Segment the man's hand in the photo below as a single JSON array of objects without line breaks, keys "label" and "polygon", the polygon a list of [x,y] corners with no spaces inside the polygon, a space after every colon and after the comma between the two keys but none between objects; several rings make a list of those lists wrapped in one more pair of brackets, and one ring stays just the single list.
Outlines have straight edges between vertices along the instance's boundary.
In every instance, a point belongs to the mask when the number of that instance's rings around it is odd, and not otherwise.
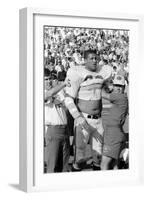
[{"label": "man's hand", "polygon": [[69,79],[65,79],[64,84],[66,85],[64,86],[71,87],[70,80]]},{"label": "man's hand", "polygon": [[99,134],[97,130],[95,130],[92,132],[92,136],[96,139],[94,140],[101,142],[99,143],[103,144],[103,136],[101,136],[100,132]]},{"label": "man's hand", "polygon": [[53,102],[55,105],[60,105],[61,103],[61,101],[55,98]]},{"label": "man's hand", "polygon": [[80,116],[76,118],[75,121],[75,125],[78,126],[82,126],[80,127],[86,130],[90,129],[89,128],[89,125],[84,117]]}]

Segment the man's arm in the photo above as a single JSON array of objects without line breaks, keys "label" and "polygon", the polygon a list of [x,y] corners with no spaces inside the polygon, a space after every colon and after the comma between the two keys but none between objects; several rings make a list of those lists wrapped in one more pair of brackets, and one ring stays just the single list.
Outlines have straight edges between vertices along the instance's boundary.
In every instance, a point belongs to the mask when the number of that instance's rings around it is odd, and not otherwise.
[{"label": "man's arm", "polygon": [[65,100],[65,104],[70,113],[75,120],[75,124],[76,126],[80,125],[82,129],[83,128],[87,130],[89,129],[89,126],[86,120],[79,111],[75,103],[74,104],[74,99],[72,97],[68,96],[66,96]]},{"label": "man's arm", "polygon": [[102,92],[102,98],[103,98],[110,101],[110,94],[108,93],[103,89]]},{"label": "man's arm", "polygon": [[49,90],[45,92],[45,100],[46,100],[56,94],[62,89],[66,86],[66,82],[64,82],[62,83],[58,85],[57,85]]},{"label": "man's arm", "polygon": [[74,99],[76,99],[78,94],[79,89],[81,81],[81,79],[79,75],[79,73],[76,73],[78,72],[72,69],[69,69],[67,72],[66,82],[67,80],[69,84],[67,85],[65,89],[65,93],[66,93],[64,102],[70,113],[74,119],[80,116],[80,112],[78,110],[77,106],[75,104]]},{"label": "man's arm", "polygon": [[80,116],[80,112],[78,111],[77,107],[74,102],[74,100],[71,96],[70,97],[67,93],[64,101],[65,103],[65,104],[73,118],[75,119]]},{"label": "man's arm", "polygon": [[66,96],[64,101],[67,108],[74,119],[75,119],[76,125],[81,125],[82,127],[87,124],[86,120],[82,115],[78,109],[74,101],[76,99],[79,89],[81,81],[81,77],[79,75],[76,71],[70,69],[67,73],[67,80],[69,80],[69,84],[66,88]]}]

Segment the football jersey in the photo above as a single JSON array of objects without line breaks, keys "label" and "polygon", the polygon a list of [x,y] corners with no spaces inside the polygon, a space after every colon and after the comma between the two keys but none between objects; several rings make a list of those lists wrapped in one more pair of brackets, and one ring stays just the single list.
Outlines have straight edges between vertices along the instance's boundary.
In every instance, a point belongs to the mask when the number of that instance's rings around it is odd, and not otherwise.
[{"label": "football jersey", "polygon": [[64,99],[64,93],[62,89],[60,92],[59,91],[56,95],[55,94],[53,99],[53,97],[50,97],[46,103],[45,104],[45,125],[66,125],[67,123],[66,111],[65,110],[62,106],[55,105],[54,102],[54,98],[62,102]]},{"label": "football jersey", "polygon": [[83,66],[76,66],[78,67],[73,70],[74,69],[69,69],[67,73],[67,78],[70,83],[68,87],[66,87],[66,93],[70,96],[74,98],[76,98],[86,100],[100,100],[101,98],[101,89],[104,82],[107,79],[111,76],[112,71],[111,67],[107,66],[103,66],[99,72],[93,72],[88,70]]}]

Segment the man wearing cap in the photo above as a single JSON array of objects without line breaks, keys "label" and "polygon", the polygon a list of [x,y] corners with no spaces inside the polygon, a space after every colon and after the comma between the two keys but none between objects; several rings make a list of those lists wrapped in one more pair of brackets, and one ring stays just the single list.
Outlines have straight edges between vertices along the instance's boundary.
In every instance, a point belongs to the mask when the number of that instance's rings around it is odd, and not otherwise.
[{"label": "man wearing cap", "polygon": [[44,159],[46,166],[45,172],[49,173],[58,172],[67,172],[69,169],[68,164],[70,151],[69,140],[69,135],[67,129],[67,119],[66,112],[65,108],[63,104],[64,98],[64,93],[63,88],[69,83],[67,82],[63,82],[59,84],[58,83],[57,77],[54,77],[54,79],[50,81],[48,74],[46,69],[44,75],[45,81],[45,85],[44,83],[45,89],[44,93],[45,109],[45,136],[44,134],[45,142],[44,155]]},{"label": "man wearing cap", "polygon": [[122,147],[126,139],[125,134],[122,127],[125,121],[126,117],[128,113],[128,101],[127,94],[124,93],[125,85],[125,81],[124,77],[120,75],[116,75],[113,81],[113,88],[111,93],[106,93],[106,91],[102,91],[102,97],[105,99],[110,101],[110,105],[112,105],[108,108],[103,108],[102,117],[104,129],[104,141],[102,157],[101,168],[103,170],[107,170],[111,168],[111,164],[117,161],[119,157]]},{"label": "man wearing cap", "polygon": [[80,170],[80,165],[86,156],[86,149],[87,143],[90,143],[93,160],[93,169],[100,169],[100,160],[102,151],[103,135],[103,129],[101,117],[102,103],[101,95],[103,83],[107,79],[111,76],[111,68],[108,66],[104,66],[100,69],[97,65],[97,56],[95,50],[88,50],[84,52],[84,56],[85,66],[78,66],[77,69],[69,69],[67,73],[67,78],[70,82],[70,86],[66,87],[66,95],[65,102],[66,106],[71,114],[75,120],[75,156],[74,169]]}]

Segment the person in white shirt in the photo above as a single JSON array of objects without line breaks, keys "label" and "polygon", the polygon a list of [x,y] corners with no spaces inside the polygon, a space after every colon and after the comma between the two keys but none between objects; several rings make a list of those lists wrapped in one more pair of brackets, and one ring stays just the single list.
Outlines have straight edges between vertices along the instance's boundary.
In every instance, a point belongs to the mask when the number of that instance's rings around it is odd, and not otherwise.
[{"label": "person in white shirt", "polygon": [[45,140],[44,159],[46,163],[46,171],[47,173],[60,172],[65,172],[69,171],[68,161],[69,159],[70,152],[69,137],[67,129],[67,118],[65,108],[63,104],[64,98],[64,94],[63,89],[66,85],[66,81],[59,84],[58,83],[57,79],[52,80],[50,84],[48,84],[48,81],[46,76],[45,85],[45,95],[44,93],[45,109]]}]

